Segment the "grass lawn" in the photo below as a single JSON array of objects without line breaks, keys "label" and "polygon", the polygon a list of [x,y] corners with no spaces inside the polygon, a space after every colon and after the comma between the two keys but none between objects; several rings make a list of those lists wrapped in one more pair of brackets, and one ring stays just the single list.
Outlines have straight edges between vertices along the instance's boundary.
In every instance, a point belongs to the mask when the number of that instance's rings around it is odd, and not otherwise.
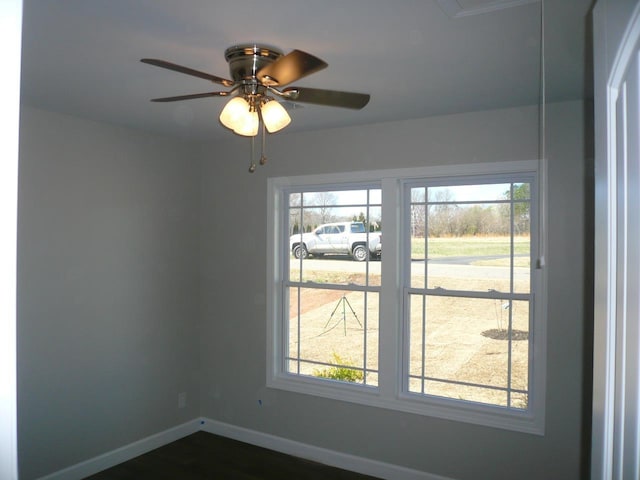
[{"label": "grass lawn", "polygon": [[[428,258],[449,257],[483,256],[494,255],[509,255],[510,251],[510,238],[506,236],[488,237],[490,236],[467,236],[465,237],[454,237],[428,238],[426,242],[424,238],[412,237],[411,244],[412,258],[425,258],[425,244],[428,244]],[[527,236],[514,237],[514,251],[515,255],[524,254],[530,253],[530,238]]]}]

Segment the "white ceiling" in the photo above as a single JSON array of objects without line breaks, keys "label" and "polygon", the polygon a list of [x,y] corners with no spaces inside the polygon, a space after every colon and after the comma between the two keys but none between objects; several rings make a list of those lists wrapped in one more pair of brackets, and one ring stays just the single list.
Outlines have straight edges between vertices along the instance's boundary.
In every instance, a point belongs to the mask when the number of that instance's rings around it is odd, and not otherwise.
[{"label": "white ceiling", "polygon": [[[224,2],[197,0],[24,0],[22,96],[26,105],[170,135],[199,139],[216,139],[233,135],[216,120],[226,99],[208,98],[172,103],[150,103],[149,98],[225,90],[207,81],[138,62],[143,57],[159,58],[226,78],[230,77],[223,54],[227,46],[253,42],[277,46],[286,53],[298,48],[324,59],[330,66],[293,84],[302,86],[369,93],[372,101],[361,111],[302,104],[290,112],[293,120],[288,132],[372,123],[538,103],[540,87],[540,1],[530,0],[229,0]],[[590,26],[591,0],[545,0],[546,89],[548,102],[591,98]]]}]

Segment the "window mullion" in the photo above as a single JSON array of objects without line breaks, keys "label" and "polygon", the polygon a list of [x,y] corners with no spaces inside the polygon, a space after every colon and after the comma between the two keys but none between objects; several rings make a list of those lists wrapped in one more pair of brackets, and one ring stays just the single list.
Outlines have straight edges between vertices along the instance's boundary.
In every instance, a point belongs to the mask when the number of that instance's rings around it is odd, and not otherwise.
[{"label": "window mullion", "polygon": [[[512,385],[513,341],[513,299],[509,299],[508,322],[508,339],[507,362],[507,407],[512,408]],[[510,191],[511,191],[510,198],[510,292],[512,295],[515,291],[515,281],[514,277],[515,271],[515,247],[514,243],[515,229],[515,186],[511,182]]]},{"label": "window mullion", "polygon": [[[429,195],[430,190],[425,186],[424,193],[425,216],[424,221],[424,256],[423,260],[424,268],[424,283],[423,287],[425,292],[428,290],[429,280],[429,231],[430,227],[429,220],[429,210],[430,206]],[[421,314],[422,318],[422,330],[421,335],[422,339],[421,366],[421,390],[422,394],[426,394],[425,382],[426,374],[427,334],[427,294],[422,294],[422,310]],[[409,278],[409,285],[411,285],[411,281]]]},{"label": "window mullion", "polygon": [[[367,288],[364,292],[364,304],[363,321],[364,331],[368,332],[368,314],[369,298],[368,294],[370,286],[369,265],[370,257],[369,249],[370,239],[370,227],[371,223],[370,212],[370,204],[371,200],[370,195],[370,190],[367,190],[366,197],[366,230],[367,258],[365,268],[365,284]],[[368,364],[368,349],[369,335],[365,333],[363,340],[363,381],[364,385],[367,385]]]},{"label": "window mullion", "polygon": [[400,277],[402,256],[401,258],[400,213],[401,196],[400,184],[397,180],[385,177],[382,181],[382,209],[384,217],[384,253],[381,259],[381,283],[379,317],[379,387],[381,398],[397,398],[402,380],[402,349],[403,345],[402,324],[402,282]]},{"label": "window mullion", "polygon": [[472,298],[485,299],[503,299],[516,300],[531,301],[533,296],[529,293],[504,292],[496,290],[492,290],[485,292],[481,291],[461,290],[451,290],[437,287],[439,288],[428,288],[424,289],[420,288],[407,288],[408,294],[425,294],[431,296]]}]

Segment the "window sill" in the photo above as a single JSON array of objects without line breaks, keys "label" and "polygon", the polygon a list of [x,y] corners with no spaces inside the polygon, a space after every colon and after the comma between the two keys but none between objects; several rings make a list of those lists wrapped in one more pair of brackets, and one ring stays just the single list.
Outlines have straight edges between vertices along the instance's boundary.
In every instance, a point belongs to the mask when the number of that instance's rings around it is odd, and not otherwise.
[{"label": "window sill", "polygon": [[377,387],[345,383],[287,374],[285,373],[270,377],[266,383],[269,388],[322,397],[362,405],[377,407],[396,411],[456,421],[495,428],[544,436],[544,422],[527,411],[510,410],[505,408],[437,397],[431,397],[408,393],[386,396]]}]

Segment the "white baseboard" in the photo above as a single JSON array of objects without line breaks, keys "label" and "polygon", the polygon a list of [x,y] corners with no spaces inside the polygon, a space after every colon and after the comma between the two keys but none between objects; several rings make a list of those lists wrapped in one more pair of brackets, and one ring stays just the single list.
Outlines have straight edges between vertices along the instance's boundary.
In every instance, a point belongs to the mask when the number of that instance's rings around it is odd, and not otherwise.
[{"label": "white baseboard", "polygon": [[78,480],[97,473],[165,445],[196,432],[200,430],[201,423],[200,419],[195,419],[190,421],[119,448],[88,460],[40,478],[39,480]]},{"label": "white baseboard", "polygon": [[331,466],[385,479],[394,480],[454,480],[454,479],[374,460],[323,448],[205,418],[198,418],[85,461],[40,478],[39,480],[78,480],[97,473],[201,430],[207,432]]},{"label": "white baseboard", "polygon": [[454,480],[454,479],[366,458],[356,456],[307,444],[217,421],[202,417],[200,429],[204,431],[298,457],[347,470],[384,479],[395,480]]}]

